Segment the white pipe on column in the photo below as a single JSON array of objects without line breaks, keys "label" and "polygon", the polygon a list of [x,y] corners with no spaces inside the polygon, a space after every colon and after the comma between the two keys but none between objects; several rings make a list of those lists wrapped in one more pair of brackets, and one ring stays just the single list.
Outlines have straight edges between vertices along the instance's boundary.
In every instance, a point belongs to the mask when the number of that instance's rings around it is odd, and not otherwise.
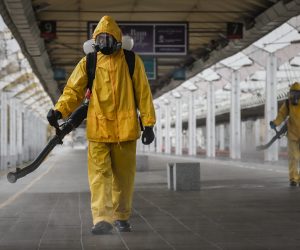
[{"label": "white pipe on column", "polygon": [[220,124],[219,127],[219,150],[223,150],[221,151],[225,150],[225,135],[224,130],[225,132],[224,124]]},{"label": "white pipe on column", "polygon": [[247,127],[246,121],[241,121],[241,150],[244,154],[245,152],[247,147],[246,142],[246,135],[247,131],[246,130],[246,125]]},{"label": "white pipe on column", "polygon": [[22,116],[22,112],[23,110],[20,104],[16,102],[16,104],[17,110],[16,108],[17,114],[17,153],[18,159],[17,163],[18,165],[22,163],[23,159],[22,158],[23,151],[22,138],[22,129],[23,125]]},{"label": "white pipe on column", "polygon": [[7,165],[8,147],[8,117],[7,119],[8,107],[7,94],[4,92],[0,91],[1,101],[1,129],[0,133],[1,137],[1,146],[0,150],[1,156],[1,167],[2,169],[6,169]]},{"label": "white pipe on column", "polygon": [[171,152],[170,134],[170,130],[171,120],[170,113],[171,109],[170,107],[170,103],[165,103],[164,108],[165,106],[165,129],[164,127],[165,133],[165,153],[170,154]]},{"label": "white pipe on column", "polygon": [[257,146],[261,144],[260,141],[260,119],[257,119],[256,121],[255,119],[254,126],[255,142],[255,146]]},{"label": "white pipe on column", "polygon": [[[277,76],[276,78],[277,70],[277,60],[276,56],[272,53],[270,53],[267,60],[266,79],[266,89],[265,94],[266,92],[265,111],[265,122],[266,120],[265,129],[265,135],[266,133],[265,141],[266,143],[273,137],[274,133],[270,128],[269,126],[269,122],[275,118],[277,114]],[[275,141],[269,149],[265,150],[265,154],[264,157],[266,161],[277,161],[278,159],[278,141]]]},{"label": "white pipe on column", "polygon": [[30,160],[29,149],[30,151],[29,146],[30,145],[29,138],[30,138],[29,135],[29,116],[28,112],[29,113],[27,109],[25,109],[24,112],[24,142],[23,159],[24,161],[28,161]]},{"label": "white pipe on column", "polygon": [[156,126],[155,124],[156,130],[156,151],[157,153],[161,153],[162,151],[162,129],[161,124],[162,114],[162,110],[161,106],[158,106],[157,110],[156,108]]},{"label": "white pipe on column", "polygon": [[232,73],[231,94],[231,100],[230,121],[230,157],[233,159],[240,159],[241,157],[241,148],[240,150],[241,142],[241,136],[240,132],[241,128],[240,104],[240,79],[238,71],[233,71]]},{"label": "white pipe on column", "polygon": [[189,104],[188,109],[189,107],[189,112],[188,117],[189,115],[188,126],[188,140],[189,144],[188,153],[190,155],[196,155],[196,121],[195,106],[194,102],[195,104],[194,98],[195,100],[195,91],[190,91],[189,94]]},{"label": "white pipe on column", "polygon": [[215,108],[214,91],[214,87],[212,82],[209,82],[207,86],[208,86],[207,93],[207,108],[206,127],[207,132],[206,134],[207,138],[206,155],[208,157],[215,157]]},{"label": "white pipe on column", "polygon": [[15,167],[16,165],[16,153],[17,149],[16,136],[17,131],[16,126],[16,114],[15,99],[11,98],[9,101],[10,111],[10,116],[9,114],[10,120],[10,129],[9,127],[10,135],[9,151],[10,165],[11,167]]},{"label": "white pipe on column", "polygon": [[176,149],[176,154],[178,155],[182,155],[182,97],[174,99],[176,100],[176,137],[175,135],[176,143],[175,147]]}]

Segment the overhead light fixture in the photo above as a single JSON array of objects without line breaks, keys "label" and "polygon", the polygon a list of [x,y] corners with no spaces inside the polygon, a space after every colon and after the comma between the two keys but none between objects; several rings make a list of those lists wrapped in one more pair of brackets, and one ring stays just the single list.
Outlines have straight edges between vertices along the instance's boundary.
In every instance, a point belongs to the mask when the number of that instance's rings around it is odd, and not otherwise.
[{"label": "overhead light fixture", "polygon": [[249,80],[254,82],[261,81],[260,79],[256,78],[250,78]]},{"label": "overhead light fixture", "polygon": [[[300,43],[300,42],[299,38],[298,40],[294,40],[290,41],[290,44],[296,44]],[[298,31],[298,33],[299,33],[299,32]]]},{"label": "overhead light fixture", "polygon": [[230,86],[229,87],[227,83],[226,85],[224,85],[222,89],[224,90],[222,91],[231,91],[231,87]]},{"label": "overhead light fixture", "polygon": [[171,93],[173,97],[177,98],[181,98],[183,96],[177,91],[172,91]]}]

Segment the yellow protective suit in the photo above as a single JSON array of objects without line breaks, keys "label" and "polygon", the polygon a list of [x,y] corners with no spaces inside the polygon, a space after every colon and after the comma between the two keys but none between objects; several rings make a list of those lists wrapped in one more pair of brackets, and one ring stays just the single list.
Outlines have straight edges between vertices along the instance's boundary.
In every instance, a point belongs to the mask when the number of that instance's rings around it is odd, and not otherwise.
[{"label": "yellow protective suit", "polygon": [[[135,54],[135,62],[134,73],[131,80],[127,63],[122,48],[111,55],[105,55],[98,51],[96,70],[87,117],[87,138],[89,142],[88,159],[89,179],[91,194],[91,204],[94,224],[102,220],[110,222],[114,219],[128,220],[130,214],[135,170],[136,139],[140,138],[140,129],[137,114],[138,107],[142,121],[144,126],[153,126],[155,122],[155,114],[151,92],[142,60],[139,56]],[[55,106],[62,114],[63,118],[69,116],[83,100],[87,85],[86,59],[84,56],[72,73],[62,94]],[[104,16],[100,21],[93,34],[93,38],[102,33],[108,33],[114,36],[117,41],[121,42],[122,35],[120,29],[114,20],[108,16]]]},{"label": "yellow protective suit", "polygon": [[[298,162],[300,158],[300,103],[297,105],[292,105],[290,99],[288,107],[285,101],[280,108],[277,116],[274,122],[277,127],[289,116],[287,124],[288,126],[288,134],[287,132],[288,140],[288,148],[289,170],[289,177],[290,181],[300,182],[300,178],[298,166]],[[290,90],[295,90],[300,91],[300,83],[295,82],[291,87]]]}]

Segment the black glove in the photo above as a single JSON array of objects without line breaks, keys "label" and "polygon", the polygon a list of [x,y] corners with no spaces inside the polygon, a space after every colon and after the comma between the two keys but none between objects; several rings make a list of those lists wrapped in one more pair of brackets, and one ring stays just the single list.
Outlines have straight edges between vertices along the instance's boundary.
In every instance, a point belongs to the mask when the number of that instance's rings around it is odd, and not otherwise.
[{"label": "black glove", "polygon": [[50,109],[47,115],[47,118],[50,125],[56,128],[58,127],[58,123],[57,121],[62,118],[62,115],[60,111],[56,110]]},{"label": "black glove", "polygon": [[275,129],[276,127],[275,123],[273,122],[275,121],[270,121],[269,126],[270,124],[271,129]]},{"label": "black glove", "polygon": [[153,141],[155,137],[153,130],[153,127],[145,126],[144,129],[142,136],[142,142],[144,145],[148,145],[153,142]]}]

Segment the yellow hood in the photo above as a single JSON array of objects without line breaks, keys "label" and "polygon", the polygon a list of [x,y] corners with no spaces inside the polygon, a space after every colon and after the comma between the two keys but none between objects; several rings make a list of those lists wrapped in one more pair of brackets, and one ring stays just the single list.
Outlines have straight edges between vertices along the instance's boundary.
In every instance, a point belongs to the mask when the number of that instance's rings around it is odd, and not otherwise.
[{"label": "yellow hood", "polygon": [[290,88],[291,91],[300,91],[300,83],[298,82],[296,82],[292,84]]},{"label": "yellow hood", "polygon": [[109,16],[103,16],[99,22],[97,26],[94,31],[93,35],[93,39],[95,39],[97,35],[98,35],[101,33],[108,33],[114,36],[115,39],[119,42],[121,42],[122,38],[122,34],[121,30],[113,18]]}]

